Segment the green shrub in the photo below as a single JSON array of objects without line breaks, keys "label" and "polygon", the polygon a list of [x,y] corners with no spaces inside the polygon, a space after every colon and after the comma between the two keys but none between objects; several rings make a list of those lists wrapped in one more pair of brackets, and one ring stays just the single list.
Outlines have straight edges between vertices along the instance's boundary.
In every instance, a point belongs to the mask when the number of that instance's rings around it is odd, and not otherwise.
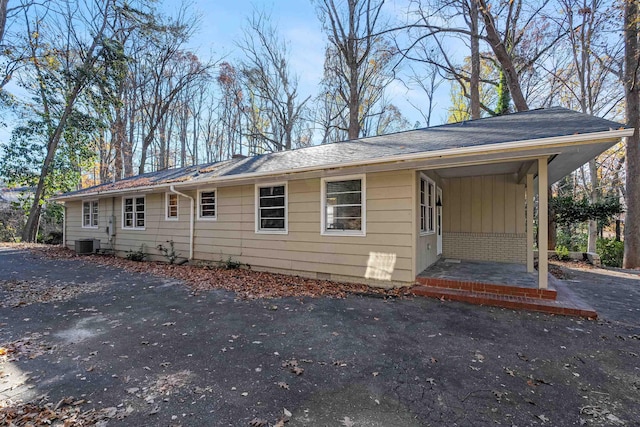
[{"label": "green shrub", "polygon": [[557,255],[559,260],[565,261],[570,259],[569,254],[569,250],[566,246],[560,245],[559,245],[555,247],[556,256]]},{"label": "green shrub", "polygon": [[603,265],[613,267],[622,267],[624,251],[624,245],[622,241],[617,241],[612,238],[604,238],[602,239],[598,239],[596,243],[596,251],[600,258]]},{"label": "green shrub", "polygon": [[243,264],[239,261],[235,260],[230,256],[229,256],[226,261],[221,261],[220,263],[223,267],[224,268],[229,270],[242,268]]},{"label": "green shrub", "polygon": [[141,262],[142,260],[143,262],[146,257],[145,250],[145,244],[143,243],[138,250],[134,251],[135,250],[130,250],[126,252],[125,258],[129,260]]},{"label": "green shrub", "polygon": [[576,228],[572,230],[566,230],[563,228],[558,228],[556,236],[556,246],[562,246],[566,247],[569,251],[580,252],[585,252],[587,248],[588,234]]}]

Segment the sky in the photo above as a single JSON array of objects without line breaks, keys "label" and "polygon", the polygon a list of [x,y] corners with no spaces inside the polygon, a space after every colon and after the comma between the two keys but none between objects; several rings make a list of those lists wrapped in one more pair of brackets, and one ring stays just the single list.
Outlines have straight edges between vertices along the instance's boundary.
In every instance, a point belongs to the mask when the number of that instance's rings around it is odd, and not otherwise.
[{"label": "sky", "polygon": [[[299,91],[302,99],[316,95],[323,71],[324,51],[327,41],[316,12],[316,5],[310,0],[284,0],[262,1],[237,0],[227,1],[191,0],[189,9],[201,17],[200,30],[194,36],[190,46],[198,56],[205,58],[209,56],[215,59],[224,56],[230,62],[241,56],[235,43],[243,37],[242,28],[255,9],[264,10],[271,15],[271,22],[277,27],[282,38],[289,42],[292,68],[299,78]],[[422,118],[412,105],[420,105],[426,102],[418,90],[410,90],[400,82],[393,82],[387,90],[387,96],[390,102],[399,107],[411,125],[419,121],[423,122]],[[432,125],[445,122],[447,117],[446,109],[450,102],[448,85],[442,85],[438,94],[437,104],[432,119]],[[387,17],[403,17],[403,8],[407,8],[408,0],[387,0],[384,7]],[[169,0],[165,0],[163,10],[168,14],[175,14],[180,3]]]},{"label": "sky", "polygon": [[[277,27],[282,38],[289,43],[292,68],[299,78],[299,89],[300,99],[316,96],[323,72],[324,52],[327,41],[316,12],[316,7],[312,0],[274,0],[270,1],[246,0],[217,1],[212,0],[187,0],[188,12],[200,17],[200,24],[188,47],[201,58],[218,60],[223,58],[231,63],[241,55],[235,43],[244,36],[242,29],[254,10],[265,11],[271,15],[272,24]],[[425,105],[426,101],[418,90],[410,90],[401,82],[393,81],[386,91],[388,101],[397,106],[412,126],[417,122],[425,126],[424,119],[413,106]],[[435,125],[446,122],[449,99],[449,85],[443,84],[439,89],[431,125]],[[408,0],[385,0],[384,11],[388,18],[404,18],[403,9],[407,7]],[[176,15],[181,4],[181,0],[160,0],[159,9],[167,15]],[[0,125],[0,142],[9,140],[12,126],[4,127]],[[19,88],[11,84],[5,88],[15,94],[21,92]]]}]

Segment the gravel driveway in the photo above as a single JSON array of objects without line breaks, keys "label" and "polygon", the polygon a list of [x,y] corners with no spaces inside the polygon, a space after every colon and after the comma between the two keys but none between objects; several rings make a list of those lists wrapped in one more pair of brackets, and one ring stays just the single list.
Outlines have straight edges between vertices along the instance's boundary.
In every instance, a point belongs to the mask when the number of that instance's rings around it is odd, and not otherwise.
[{"label": "gravel driveway", "polygon": [[232,292],[216,290],[195,294],[176,280],[129,272],[80,260],[52,260],[25,250],[0,247],[0,346],[13,351],[0,365],[0,406],[17,407],[20,402],[60,402],[86,410],[102,411],[101,425],[268,426],[343,426],[628,425],[640,425],[640,313],[621,308],[605,312],[604,307],[619,304],[630,309],[639,307],[637,286],[629,282],[629,292],[608,293],[607,284],[585,284],[588,276],[575,275],[586,295],[598,293],[604,320],[594,321],[416,298],[381,298],[350,296],[344,299],[322,298],[238,299]]}]

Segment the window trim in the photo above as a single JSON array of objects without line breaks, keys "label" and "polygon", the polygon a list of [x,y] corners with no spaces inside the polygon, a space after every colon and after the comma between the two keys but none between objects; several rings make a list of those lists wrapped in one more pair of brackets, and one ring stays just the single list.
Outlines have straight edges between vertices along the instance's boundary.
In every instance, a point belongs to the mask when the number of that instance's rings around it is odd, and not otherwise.
[{"label": "window trim", "polygon": [[[122,213],[121,218],[121,230],[137,230],[144,231],[146,228],[147,220],[146,222],[147,210],[146,195],[131,195],[129,196],[122,196],[121,201],[121,209]],[[145,227],[139,227],[135,226],[136,222],[135,214],[137,213],[135,209],[135,198],[144,198],[144,204],[145,208],[144,212],[145,216]],[[125,199],[134,199],[134,225],[131,227],[126,227],[125,214]]]},{"label": "window trim", "polygon": [[[420,182],[425,181],[426,185],[425,190],[425,201],[427,202],[425,205],[426,209],[425,210],[425,230],[422,229],[422,203],[420,199],[421,193],[421,189],[419,185],[418,189],[418,201],[420,209],[420,216],[419,220],[420,226],[420,236],[432,235],[436,233],[436,209],[435,204],[437,188],[435,181],[423,173],[420,173]],[[434,219],[433,228],[429,230],[429,212],[430,208],[433,212],[433,217]],[[433,190],[431,196],[430,205],[428,199],[429,197],[428,186],[432,184]]]},{"label": "window trim", "polygon": [[[255,184],[255,196],[254,200],[255,208],[255,234],[282,234],[284,235],[288,234],[288,181],[282,182],[274,182]],[[284,205],[285,213],[284,218],[285,220],[284,229],[260,229],[260,209],[259,202],[260,198],[259,193],[260,188],[273,187],[277,186],[284,186]]]},{"label": "window trim", "polygon": [[[100,207],[99,199],[88,199],[86,200],[82,200],[81,207],[81,222],[82,228],[89,229],[95,229],[99,228],[99,205]],[[85,226],[84,221],[84,207],[85,203],[90,203],[90,224]],[[91,225],[93,222],[93,213],[91,208],[94,207],[91,205],[95,202],[99,203],[98,204],[98,211],[97,216],[98,218],[97,225]]]},{"label": "window trim", "polygon": [[[347,236],[366,237],[366,204],[367,200],[366,193],[366,174],[358,174],[356,175],[351,175],[331,177],[325,177],[321,178],[321,208],[320,212],[321,220],[321,230],[320,234],[324,236]],[[357,179],[361,180],[361,230],[339,230],[335,229],[329,230],[326,229],[326,184],[329,182],[337,182],[342,181],[357,180]]]},{"label": "window trim", "polygon": [[[199,189],[197,192],[197,219],[204,221],[216,221],[218,212],[218,197],[219,195],[216,187],[212,188]],[[215,216],[201,216],[201,193],[205,193],[208,192],[215,192],[215,204],[214,202]]]},{"label": "window trim", "polygon": [[[166,192],[165,195],[165,201],[164,205],[165,211],[165,221],[179,221],[179,208],[180,204],[179,200],[180,198],[178,194],[170,192]],[[170,196],[173,196],[171,195],[176,196],[176,216],[174,217],[170,217],[169,214],[169,204]],[[146,199],[145,201],[145,226],[146,224]]]}]

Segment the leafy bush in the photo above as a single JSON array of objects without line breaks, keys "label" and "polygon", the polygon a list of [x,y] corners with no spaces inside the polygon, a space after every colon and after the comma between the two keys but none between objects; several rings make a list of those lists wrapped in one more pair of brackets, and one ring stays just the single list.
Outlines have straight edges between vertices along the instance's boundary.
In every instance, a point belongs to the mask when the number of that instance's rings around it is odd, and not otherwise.
[{"label": "leafy bush", "polygon": [[229,256],[226,261],[221,261],[221,265],[226,269],[230,270],[233,269],[237,269],[241,268],[243,264],[239,261],[233,260],[231,256]]},{"label": "leafy bush", "polygon": [[169,263],[170,264],[174,264],[177,259],[180,255],[180,254],[175,251],[174,241],[172,240],[168,240],[167,243],[169,243],[169,247],[166,247],[161,244],[157,245],[157,249],[166,257]]},{"label": "leafy bush", "polygon": [[569,251],[578,252],[585,252],[587,248],[588,234],[577,229],[565,230],[564,228],[560,228],[557,230],[556,241],[556,246],[562,246],[566,247]]},{"label": "leafy bush", "polygon": [[125,258],[129,260],[141,262],[142,260],[143,262],[146,257],[145,250],[145,244],[143,243],[138,250],[134,251],[135,250],[130,250],[126,252]]},{"label": "leafy bush", "polygon": [[59,231],[53,231],[48,234],[48,235],[44,240],[44,244],[58,245],[62,244],[63,238],[63,233]]},{"label": "leafy bush", "polygon": [[570,259],[569,254],[569,249],[565,246],[561,245],[559,245],[555,247],[556,256],[557,255],[559,260],[568,260]]},{"label": "leafy bush", "polygon": [[6,209],[0,210],[0,241],[5,242],[16,242],[20,240],[20,235],[22,228],[24,225],[24,214],[21,210],[8,208]]},{"label": "leafy bush", "polygon": [[600,258],[603,265],[613,267],[622,267],[624,251],[624,243],[621,241],[617,241],[612,238],[604,238],[602,239],[598,239],[596,243],[596,251]]}]

